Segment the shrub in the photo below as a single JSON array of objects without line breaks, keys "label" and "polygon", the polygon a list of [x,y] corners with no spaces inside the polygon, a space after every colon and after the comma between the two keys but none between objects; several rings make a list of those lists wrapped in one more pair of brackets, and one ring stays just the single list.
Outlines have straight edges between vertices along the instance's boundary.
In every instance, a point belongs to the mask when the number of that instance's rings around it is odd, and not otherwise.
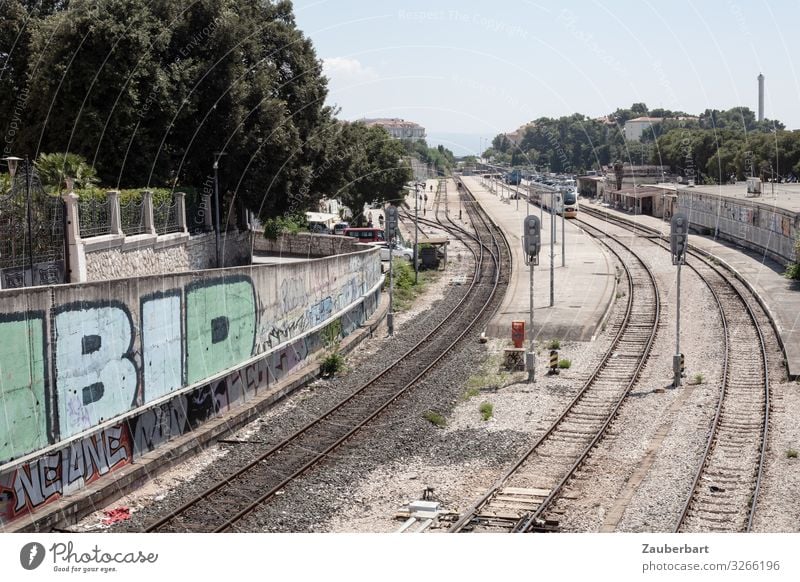
[{"label": "shrub", "polygon": [[464,400],[468,400],[480,394],[480,392],[479,388],[475,387],[469,387],[465,393],[464,392],[463,398]]},{"label": "shrub", "polygon": [[266,220],[264,224],[264,237],[270,240],[277,240],[278,236],[283,233],[296,234],[303,230],[307,229],[307,222],[304,216],[280,216],[272,218]]},{"label": "shrub", "polygon": [[488,421],[492,417],[493,411],[493,406],[490,402],[485,402],[480,405],[479,410],[481,414],[483,421]]},{"label": "shrub", "polygon": [[321,335],[324,344],[326,348],[331,349],[338,344],[339,338],[342,330],[341,319],[337,319],[322,329]]},{"label": "shrub", "polygon": [[435,426],[439,428],[443,428],[446,424],[446,422],[443,416],[437,412],[428,410],[424,413],[423,417],[430,422]]},{"label": "shrub", "polygon": [[548,345],[548,349],[552,350],[556,350],[560,348],[561,345],[559,340],[551,340]]},{"label": "shrub", "polygon": [[694,380],[694,384],[702,384],[704,381],[704,375],[700,373],[694,375],[693,380]]},{"label": "shrub", "polygon": [[333,352],[326,356],[321,365],[320,370],[323,376],[327,377],[335,375],[344,369],[344,365],[345,361],[343,356],[337,352]]},{"label": "shrub", "polygon": [[787,279],[800,280],[800,263],[790,263],[786,268],[784,275]]},{"label": "shrub", "polygon": [[798,456],[798,451],[794,449],[790,449],[786,451],[786,454],[787,458],[797,458]]},{"label": "shrub", "polygon": [[569,369],[571,366],[571,360],[564,358],[566,359],[560,359],[558,363],[558,367],[562,369]]}]

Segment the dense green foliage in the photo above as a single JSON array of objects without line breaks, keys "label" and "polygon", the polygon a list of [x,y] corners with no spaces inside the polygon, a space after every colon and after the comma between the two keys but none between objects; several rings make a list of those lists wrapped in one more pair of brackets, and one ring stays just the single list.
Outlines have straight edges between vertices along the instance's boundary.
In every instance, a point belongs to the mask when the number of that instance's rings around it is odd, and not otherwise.
[{"label": "dense green foliage", "polygon": [[35,158],[42,152],[66,152],[84,157],[104,188],[179,188],[189,183],[208,191],[213,185],[213,152],[225,152],[219,163],[219,188],[225,201],[234,198],[263,217],[298,213],[313,207],[320,198],[345,189],[356,198],[382,198],[396,198],[401,190],[397,184],[406,176],[398,162],[403,150],[372,134],[367,144],[345,140],[361,138],[361,130],[343,130],[332,109],[324,105],[328,86],[312,44],[296,26],[291,2],[284,0],[199,0],[189,3],[178,0],[78,0],[62,1],[10,0],[0,3],[0,127],[5,137],[5,153]]},{"label": "dense green foliage", "polygon": [[[609,116],[607,123],[577,114],[556,119],[540,118],[529,124],[516,144],[503,134],[497,135],[483,156],[514,165],[531,165],[555,172],[580,173],[612,164],[618,160],[634,165],[662,165],[667,171],[710,183],[726,182],[734,173],[740,180],[752,172],[765,179],[790,174],[800,175],[800,132],[786,131],[782,123],[772,120],[757,121],[754,113],[746,107],[738,107],[725,111],[708,109],[698,116],[692,117],[683,112],[660,109],[648,110],[644,103],[635,103],[628,109],[619,109]],[[626,141],[623,132],[625,121],[641,116],[659,117],[664,120],[643,133],[640,141]]]},{"label": "dense green foliage", "polygon": [[423,163],[433,167],[436,172],[443,175],[453,168],[455,164],[455,159],[453,153],[448,149],[441,145],[434,148],[428,146],[426,140],[402,140],[407,154],[415,156]]}]

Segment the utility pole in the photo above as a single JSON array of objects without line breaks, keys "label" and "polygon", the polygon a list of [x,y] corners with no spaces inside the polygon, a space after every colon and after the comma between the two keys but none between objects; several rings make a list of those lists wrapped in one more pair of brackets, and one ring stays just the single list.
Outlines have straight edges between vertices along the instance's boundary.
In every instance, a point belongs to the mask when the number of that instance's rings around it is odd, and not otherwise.
[{"label": "utility pole", "polygon": [[[414,251],[413,255],[414,259],[415,281],[414,282],[416,286],[418,282],[419,257],[418,256],[418,216],[419,190],[420,184],[416,183],[415,200],[415,220]],[[422,184],[424,191],[425,184]]]},{"label": "utility pole", "polygon": [[214,159],[213,166],[214,175],[215,215],[215,227],[216,263],[216,267],[220,268],[224,265],[221,257],[220,232],[220,220],[219,199],[218,176],[218,168],[219,158],[227,153],[222,152],[213,152]]},{"label": "utility pole", "polygon": [[550,307],[554,307],[554,248],[556,237],[556,226],[555,222],[556,218],[555,213],[555,189],[551,193],[550,231],[550,300]]},{"label": "utility pole", "polygon": [[562,212],[561,216],[562,220],[561,219],[562,225],[562,267],[565,267],[565,205],[563,195],[562,196],[562,201],[561,208]]},{"label": "utility pole", "polygon": [[386,221],[385,219],[386,235],[389,246],[389,263],[390,261],[389,274],[390,278],[389,285],[389,311],[387,317],[388,336],[393,336],[394,328],[393,297],[393,246],[394,248],[398,227],[398,212],[397,207],[390,205],[385,209]]}]

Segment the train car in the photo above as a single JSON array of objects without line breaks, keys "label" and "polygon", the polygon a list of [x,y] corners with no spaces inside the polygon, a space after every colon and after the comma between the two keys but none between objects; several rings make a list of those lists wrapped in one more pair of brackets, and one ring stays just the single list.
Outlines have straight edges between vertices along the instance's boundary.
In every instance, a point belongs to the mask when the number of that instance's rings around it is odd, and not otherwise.
[{"label": "train car", "polygon": [[578,197],[576,189],[572,188],[563,193],[563,201],[562,208],[565,218],[573,218],[577,217],[578,211]]},{"label": "train car", "polygon": [[555,205],[555,213],[559,215],[564,214],[565,218],[573,218],[577,217],[578,211],[578,199],[577,192],[573,189],[562,191],[550,189],[546,189],[539,187],[535,187],[531,199],[534,204],[541,205],[548,213],[551,209],[551,206]]},{"label": "train car", "polygon": [[504,180],[506,184],[513,185],[520,185],[522,180],[522,173],[520,169],[515,169],[510,172],[505,174]]}]

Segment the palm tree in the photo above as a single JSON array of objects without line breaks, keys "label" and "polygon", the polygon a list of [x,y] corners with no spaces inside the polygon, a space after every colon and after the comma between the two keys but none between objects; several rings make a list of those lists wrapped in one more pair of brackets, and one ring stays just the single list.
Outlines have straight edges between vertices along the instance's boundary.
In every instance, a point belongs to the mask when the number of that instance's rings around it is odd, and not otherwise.
[{"label": "palm tree", "polygon": [[43,185],[52,193],[59,193],[64,186],[67,178],[72,178],[76,188],[87,188],[99,182],[94,167],[90,166],[83,157],[73,153],[53,153],[49,154],[41,153],[35,164]]}]

